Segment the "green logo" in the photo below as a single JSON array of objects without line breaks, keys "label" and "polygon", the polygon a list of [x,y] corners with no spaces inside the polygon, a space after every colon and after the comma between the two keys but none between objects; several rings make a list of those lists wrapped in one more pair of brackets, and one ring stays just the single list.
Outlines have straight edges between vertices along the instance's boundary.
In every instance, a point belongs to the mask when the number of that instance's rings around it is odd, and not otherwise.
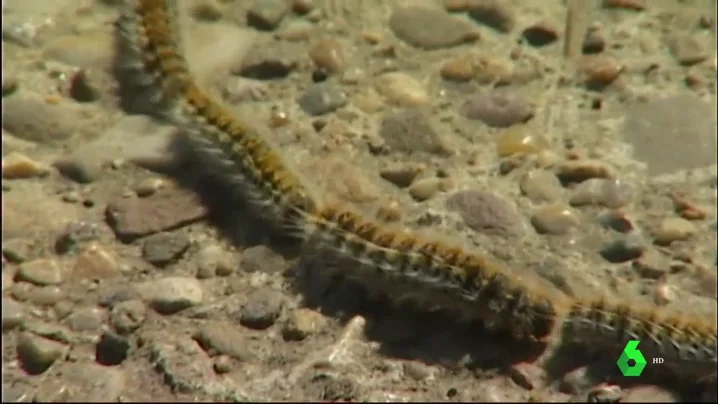
[{"label": "green logo", "polygon": [[[635,377],[641,375],[647,363],[641,351],[637,349],[639,342],[638,340],[630,340],[627,344],[617,362],[617,364],[623,375],[629,377]],[[630,365],[628,360],[633,360],[635,364]]]}]

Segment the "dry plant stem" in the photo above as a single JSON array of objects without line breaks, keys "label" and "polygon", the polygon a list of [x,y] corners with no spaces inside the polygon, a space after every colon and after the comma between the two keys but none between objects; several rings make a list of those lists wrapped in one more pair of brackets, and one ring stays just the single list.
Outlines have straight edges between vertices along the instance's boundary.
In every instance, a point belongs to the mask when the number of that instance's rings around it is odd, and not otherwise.
[{"label": "dry plant stem", "polygon": [[155,93],[157,114],[190,134],[193,145],[207,157],[207,162],[230,172],[239,191],[262,215],[280,221],[280,228],[296,233],[306,241],[306,246],[327,252],[329,257],[317,266],[324,273],[357,281],[372,291],[381,293],[397,304],[410,301],[429,311],[440,310],[455,313],[457,321],[479,321],[488,329],[505,331],[518,341],[536,340],[557,343],[569,342],[587,349],[613,355],[630,339],[639,339],[646,354],[676,365],[715,367],[718,356],[716,326],[709,319],[667,316],[656,307],[637,309],[625,303],[609,302],[603,299],[570,299],[556,290],[488,257],[448,244],[398,230],[384,223],[370,220],[343,206],[319,203],[311,196],[297,174],[290,170],[279,153],[260,132],[252,130],[199,88],[194,82],[182,54],[177,29],[176,2],[167,0],[128,0],[119,25],[126,38],[135,44],[129,53],[128,65],[141,67],[144,75],[140,81]]},{"label": "dry plant stem", "polygon": [[588,22],[595,6],[595,0],[567,0],[566,5],[567,10],[566,14],[564,39],[564,57],[570,61],[574,61],[577,56],[580,55]]}]

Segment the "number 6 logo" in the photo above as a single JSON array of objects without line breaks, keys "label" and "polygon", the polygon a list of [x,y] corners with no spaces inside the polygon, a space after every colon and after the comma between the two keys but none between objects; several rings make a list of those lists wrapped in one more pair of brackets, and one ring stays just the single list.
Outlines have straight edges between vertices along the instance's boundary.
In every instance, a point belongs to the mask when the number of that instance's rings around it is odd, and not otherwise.
[{"label": "number 6 logo", "polygon": [[[640,350],[636,349],[640,342],[637,340],[630,340],[627,344],[617,362],[617,364],[623,375],[629,377],[635,377],[641,375],[647,363]],[[635,364],[630,365],[628,360],[633,360]]]}]

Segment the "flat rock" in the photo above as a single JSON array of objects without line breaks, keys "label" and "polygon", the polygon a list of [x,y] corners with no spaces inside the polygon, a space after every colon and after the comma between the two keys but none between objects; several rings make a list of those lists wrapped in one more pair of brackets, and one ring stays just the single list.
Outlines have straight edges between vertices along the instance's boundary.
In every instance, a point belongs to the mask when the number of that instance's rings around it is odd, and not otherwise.
[{"label": "flat rock", "polygon": [[146,198],[121,198],[108,204],[106,212],[108,221],[119,240],[128,241],[162,231],[175,229],[202,219],[207,213],[205,208],[199,204],[193,195],[179,189],[173,188],[160,191]]},{"label": "flat rock", "polygon": [[394,9],[389,21],[389,26],[396,36],[405,42],[417,48],[431,49],[446,48],[479,39],[479,33],[467,22],[452,16],[444,10],[436,8],[427,8],[416,6],[407,6]]},{"label": "flat rock", "polygon": [[147,237],[144,241],[142,249],[143,258],[147,261],[158,267],[163,267],[176,261],[181,258],[182,254],[186,251],[190,244],[190,240],[187,234],[175,232],[162,232]]}]

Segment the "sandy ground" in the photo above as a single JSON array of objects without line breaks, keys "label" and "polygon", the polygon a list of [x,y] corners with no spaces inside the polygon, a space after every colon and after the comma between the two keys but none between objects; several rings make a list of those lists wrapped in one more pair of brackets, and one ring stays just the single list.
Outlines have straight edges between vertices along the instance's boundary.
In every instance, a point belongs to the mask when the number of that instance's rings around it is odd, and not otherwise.
[{"label": "sandy ground", "polygon": [[[514,267],[540,276],[571,297],[604,296],[650,305],[667,312],[688,313],[715,324],[717,291],[716,100],[716,3],[712,1],[595,1],[597,7],[579,11],[577,36],[566,31],[566,1],[183,0],[185,52],[197,79],[248,123],[261,128],[317,194],[349,203],[366,213],[500,259]],[[3,399],[9,401],[268,401],[272,400],[379,401],[716,401],[715,382],[688,386],[646,378],[628,380],[616,374],[615,359],[568,352],[552,367],[536,360],[542,349],[513,344],[478,327],[458,326],[449,318],[390,308],[354,284],[333,284],[305,272],[297,247],[271,243],[238,212],[229,193],[204,180],[187,185],[199,168],[166,152],[175,130],[142,114],[142,101],[120,92],[114,73],[116,55],[113,40],[117,0],[8,0],[3,3],[3,202],[2,255]],[[566,40],[573,43],[570,58],[565,55]]]}]

